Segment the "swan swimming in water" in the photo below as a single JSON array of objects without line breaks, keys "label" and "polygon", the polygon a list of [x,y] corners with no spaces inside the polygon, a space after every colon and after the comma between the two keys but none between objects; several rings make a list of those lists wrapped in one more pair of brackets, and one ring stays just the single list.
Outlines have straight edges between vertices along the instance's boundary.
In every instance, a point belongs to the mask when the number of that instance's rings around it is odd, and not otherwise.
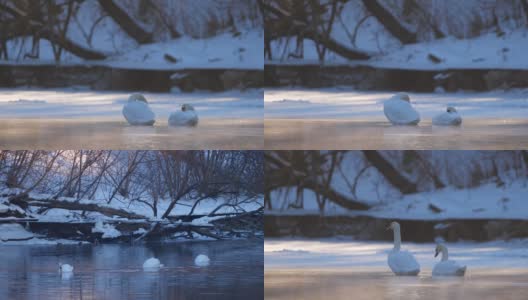
[{"label": "swan swimming in water", "polygon": [[457,126],[461,124],[462,123],[462,119],[455,108],[453,107],[447,107],[446,112],[440,114],[432,118],[432,124],[438,126]]},{"label": "swan swimming in water", "polygon": [[395,275],[405,275],[416,276],[420,271],[420,266],[414,257],[410,252],[400,250],[401,244],[400,224],[396,222],[392,222],[388,228],[393,230],[394,238],[394,248],[389,252],[388,257],[388,265]]},{"label": "swan swimming in water", "polygon": [[150,126],[155,123],[155,115],[150,108],[146,99],[142,94],[132,94],[129,98],[127,102],[124,106],[122,110],[123,115],[127,121],[131,125],[143,125]]},{"label": "swan swimming in water", "polygon": [[196,126],[198,123],[198,117],[194,109],[194,107],[189,104],[183,104],[180,111],[178,111],[171,113],[168,120],[168,124],[171,126]]},{"label": "swan swimming in water", "polygon": [[160,263],[159,259],[153,257],[146,260],[143,265],[143,269],[146,271],[156,271],[164,267],[164,265]]},{"label": "swan swimming in water", "polygon": [[411,105],[409,96],[404,93],[399,93],[384,102],[384,113],[388,120],[394,125],[417,125],[420,121],[420,117],[417,111]]},{"label": "swan swimming in water", "polygon": [[208,266],[210,262],[210,260],[208,256],[203,254],[199,254],[195,259],[195,261],[194,261],[197,266],[202,266],[200,267],[207,266]]},{"label": "swan swimming in water", "polygon": [[73,272],[74,268],[74,267],[68,264],[63,264],[59,262],[59,272],[62,273],[69,273]]},{"label": "swan swimming in water", "polygon": [[442,244],[438,244],[436,247],[434,256],[437,257],[439,253],[442,253],[441,261],[437,263],[434,267],[432,272],[433,276],[465,276],[466,266],[461,266],[454,261],[448,259],[448,252],[447,247]]}]

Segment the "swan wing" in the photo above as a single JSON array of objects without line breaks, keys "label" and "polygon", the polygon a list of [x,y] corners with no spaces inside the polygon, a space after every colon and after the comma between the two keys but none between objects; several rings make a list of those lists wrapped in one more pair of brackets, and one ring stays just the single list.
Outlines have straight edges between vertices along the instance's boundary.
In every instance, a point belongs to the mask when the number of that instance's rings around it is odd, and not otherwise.
[{"label": "swan wing", "polygon": [[466,266],[462,266],[457,263],[456,262],[451,260],[446,260],[448,261],[443,261],[439,262],[434,266],[432,274],[435,276],[464,276],[466,270]]},{"label": "swan wing", "polygon": [[419,123],[420,119],[418,112],[415,110],[409,102],[397,99],[390,99],[384,102],[384,113],[388,120],[392,123],[398,125],[415,125]]},{"label": "swan wing", "polygon": [[449,113],[445,112],[435,116],[432,120],[433,125],[440,126],[456,126],[461,124],[462,120],[460,116],[456,113]]},{"label": "swan wing", "polygon": [[168,122],[170,126],[196,126],[198,122],[198,119],[197,114],[191,111],[185,112],[181,111],[177,111],[170,114]]},{"label": "swan wing", "polygon": [[417,275],[420,271],[420,267],[414,256],[410,252],[406,251],[393,251],[389,253],[388,260],[388,264],[392,271],[397,275]]},{"label": "swan wing", "polygon": [[139,101],[130,101],[125,104],[122,111],[123,115],[128,122],[132,125],[150,125],[154,124],[155,120],[155,115],[150,108],[147,103]]}]

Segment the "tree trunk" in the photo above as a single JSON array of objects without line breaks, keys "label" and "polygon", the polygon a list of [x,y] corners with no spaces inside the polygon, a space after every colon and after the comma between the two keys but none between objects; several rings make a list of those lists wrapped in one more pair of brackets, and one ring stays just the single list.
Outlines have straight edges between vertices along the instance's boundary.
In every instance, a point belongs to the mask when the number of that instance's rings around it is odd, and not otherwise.
[{"label": "tree trunk", "polygon": [[362,151],[366,158],[387,180],[390,184],[400,190],[401,194],[411,194],[417,192],[417,188],[416,184],[410,181],[404,176],[396,169],[377,151],[368,150],[366,151]]},{"label": "tree trunk", "polygon": [[100,5],[109,15],[126,33],[140,44],[144,44],[153,42],[153,38],[152,33],[150,33],[145,30],[139,25],[123,10],[112,0],[98,0]]},{"label": "tree trunk", "polygon": [[322,33],[312,29],[309,25],[304,23],[304,21],[295,19],[293,16],[287,15],[282,10],[275,7],[264,2],[260,2],[263,13],[270,14],[276,16],[276,19],[269,18],[270,21],[265,23],[266,32],[265,34],[267,39],[272,40],[285,36],[300,35],[304,38],[310,39],[339,55],[349,59],[369,59],[370,55],[365,52],[353,49],[346,46],[335,40],[330,37],[326,38]]},{"label": "tree trunk", "polygon": [[362,2],[365,7],[371,14],[377,18],[380,23],[384,26],[384,28],[400,41],[403,44],[417,43],[417,38],[416,33],[412,32],[403,26],[395,16],[376,0],[362,0]]},{"label": "tree trunk", "polygon": [[345,58],[351,59],[356,60],[354,59],[364,60],[369,59],[370,55],[365,52],[353,49],[350,48],[340,43],[334,39],[330,37],[326,38],[318,32],[310,31],[306,31],[304,37],[310,39],[311,39],[337,54]]},{"label": "tree trunk", "polygon": [[[106,55],[101,52],[86,48],[74,42],[66,37],[63,37],[49,29],[43,29],[40,25],[36,24],[26,23],[15,20],[14,22],[10,22],[6,24],[2,24],[5,30],[5,36],[2,37],[5,41],[22,36],[38,34],[40,38],[48,39],[52,43],[56,44],[75,55],[88,60],[98,60],[105,59]],[[18,18],[22,18],[22,16],[18,14]],[[0,6],[0,10],[4,8]]]},{"label": "tree trunk", "polygon": [[520,0],[521,4],[525,17],[525,18],[528,26],[528,0]]},{"label": "tree trunk", "polygon": [[322,184],[309,180],[304,180],[301,184],[301,188],[307,188],[315,192],[328,199],[328,201],[332,202],[344,208],[352,210],[366,210],[370,208],[369,206],[363,203],[356,201],[350,199],[331,188],[325,188]]}]

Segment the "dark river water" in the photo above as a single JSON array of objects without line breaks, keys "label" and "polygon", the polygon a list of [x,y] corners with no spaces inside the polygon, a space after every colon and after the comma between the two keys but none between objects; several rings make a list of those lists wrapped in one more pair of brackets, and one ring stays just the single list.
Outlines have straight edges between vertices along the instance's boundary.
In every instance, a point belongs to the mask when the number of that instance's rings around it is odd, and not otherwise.
[{"label": "dark river water", "polygon": [[[0,246],[0,299],[263,299],[263,283],[264,277],[263,240],[253,241],[223,241],[128,245],[119,244],[94,246],[90,245],[62,245]],[[145,272],[142,268],[143,261],[153,256],[158,258],[166,266],[158,272]],[[68,263],[74,266],[74,274],[69,278],[62,277],[58,271],[58,262]],[[194,258],[199,254],[207,254],[212,261],[208,267],[195,267]]]}]

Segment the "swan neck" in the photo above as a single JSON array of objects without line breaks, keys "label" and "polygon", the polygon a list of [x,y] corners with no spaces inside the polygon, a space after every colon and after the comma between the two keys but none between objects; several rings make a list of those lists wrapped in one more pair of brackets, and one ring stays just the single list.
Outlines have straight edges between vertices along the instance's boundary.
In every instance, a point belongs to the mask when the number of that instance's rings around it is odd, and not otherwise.
[{"label": "swan neck", "polygon": [[394,250],[395,250],[399,251],[401,246],[401,238],[400,229],[401,228],[397,227],[393,229],[394,241]]},{"label": "swan neck", "polygon": [[447,261],[448,259],[448,252],[447,248],[444,247],[440,250],[442,250],[441,253],[442,251],[442,256],[441,261]]}]

